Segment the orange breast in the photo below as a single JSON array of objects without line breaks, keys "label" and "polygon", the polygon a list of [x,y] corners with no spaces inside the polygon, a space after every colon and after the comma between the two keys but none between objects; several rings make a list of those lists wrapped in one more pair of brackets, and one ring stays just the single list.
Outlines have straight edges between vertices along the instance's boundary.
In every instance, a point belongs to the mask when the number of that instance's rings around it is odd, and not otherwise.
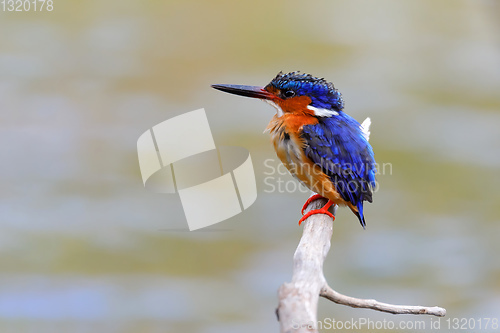
[{"label": "orange breast", "polygon": [[305,142],[300,137],[300,133],[304,125],[314,124],[318,122],[317,118],[309,116],[285,113],[282,117],[274,116],[267,128],[270,132],[272,141],[277,155],[285,166],[295,178],[297,178],[300,182],[311,190],[333,201],[338,204],[346,204],[335,189],[334,185],[328,176],[322,171],[320,166],[316,164],[307,157],[304,152]]}]

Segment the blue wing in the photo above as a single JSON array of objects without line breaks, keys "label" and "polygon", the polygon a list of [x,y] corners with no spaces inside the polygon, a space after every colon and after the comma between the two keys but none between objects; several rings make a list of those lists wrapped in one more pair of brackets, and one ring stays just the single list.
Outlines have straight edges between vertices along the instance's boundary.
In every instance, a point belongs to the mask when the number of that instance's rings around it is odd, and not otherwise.
[{"label": "blue wing", "polygon": [[365,226],[363,211],[363,201],[372,202],[372,189],[375,185],[376,165],[372,148],[360,129],[360,124],[347,114],[340,112],[338,116],[318,118],[319,123],[314,125],[304,125],[301,136],[305,142],[305,153],[313,162],[321,167],[323,172],[329,176],[341,196],[344,200],[352,203],[358,210],[357,215],[363,227]]}]

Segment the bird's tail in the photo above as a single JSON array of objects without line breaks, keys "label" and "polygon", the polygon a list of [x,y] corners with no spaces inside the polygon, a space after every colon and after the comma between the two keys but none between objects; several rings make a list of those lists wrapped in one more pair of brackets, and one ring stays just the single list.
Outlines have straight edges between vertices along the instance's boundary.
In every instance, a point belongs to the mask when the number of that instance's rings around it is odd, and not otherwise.
[{"label": "bird's tail", "polygon": [[355,210],[351,208],[356,216],[357,216],[363,229],[365,229],[366,225],[366,224],[363,211],[363,202],[364,201],[360,200],[357,205],[357,210]]}]

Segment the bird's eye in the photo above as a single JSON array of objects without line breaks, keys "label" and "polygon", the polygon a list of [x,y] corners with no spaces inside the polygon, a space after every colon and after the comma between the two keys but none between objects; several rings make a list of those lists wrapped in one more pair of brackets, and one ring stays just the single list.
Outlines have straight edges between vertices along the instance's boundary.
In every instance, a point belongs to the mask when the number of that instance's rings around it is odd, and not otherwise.
[{"label": "bird's eye", "polygon": [[295,96],[295,92],[292,90],[286,90],[285,92],[284,90],[283,96],[286,98],[290,98],[294,96]]}]

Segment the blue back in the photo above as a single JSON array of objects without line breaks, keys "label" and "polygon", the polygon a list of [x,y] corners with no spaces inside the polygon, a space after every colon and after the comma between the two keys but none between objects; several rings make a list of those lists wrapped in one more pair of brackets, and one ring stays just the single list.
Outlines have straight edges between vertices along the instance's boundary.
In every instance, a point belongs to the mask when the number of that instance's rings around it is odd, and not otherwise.
[{"label": "blue back", "polygon": [[318,117],[319,123],[314,125],[304,125],[301,136],[306,142],[305,152],[307,157],[320,166],[324,173],[328,175],[334,184],[336,189],[345,201],[349,201],[358,208],[360,220],[364,225],[363,208],[363,201],[372,202],[372,188],[375,184],[376,165],[372,148],[363,134],[357,121],[343,112],[339,112],[339,115],[330,117]]}]

